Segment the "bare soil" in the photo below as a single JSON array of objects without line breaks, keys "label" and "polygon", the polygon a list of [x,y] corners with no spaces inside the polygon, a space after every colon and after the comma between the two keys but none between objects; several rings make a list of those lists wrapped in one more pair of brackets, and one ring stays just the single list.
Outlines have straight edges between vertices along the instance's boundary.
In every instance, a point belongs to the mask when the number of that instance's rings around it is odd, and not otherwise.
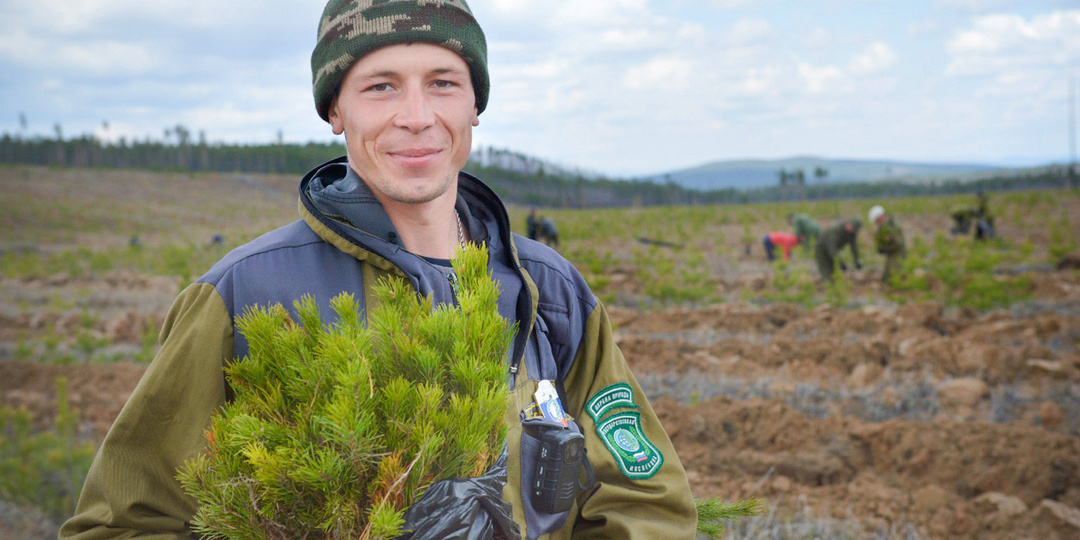
[{"label": "bare soil", "polygon": [[[715,283],[732,300],[714,305],[660,310],[609,306],[619,345],[671,436],[697,497],[765,498],[781,520],[797,511],[858,523],[865,532],[910,530],[923,539],[1080,539],[1080,274],[1068,266],[1032,269],[1033,299],[1006,309],[981,313],[928,302],[899,305],[884,301],[881,286],[870,273],[854,273],[853,307],[843,308],[754,304],[736,300],[743,289],[758,290],[768,286],[768,267],[748,259],[737,261]],[[53,275],[16,278],[0,276],[0,404],[29,409],[40,429],[48,428],[56,411],[56,378],[67,377],[81,436],[99,443],[147,367],[131,362],[57,364],[18,360],[20,345],[86,332],[124,350],[143,348],[147,327],[159,327],[180,285],[175,279],[108,272],[88,278]],[[54,538],[56,524],[33,511],[0,503],[0,538]],[[629,296],[641,292],[632,271],[615,266],[609,275]],[[284,187],[267,192],[293,206],[295,197]],[[206,180],[232,189],[245,182],[215,178]],[[122,245],[127,232],[108,242]],[[135,174],[129,182],[149,181]],[[15,220],[16,230],[30,225]]]},{"label": "bare soil", "polygon": [[[1058,516],[1046,501],[1080,509],[1080,369],[1080,295],[1058,296],[984,314],[927,303],[911,305],[870,304],[855,310],[738,303],[660,311],[610,308],[620,347],[651,398],[686,467],[696,495],[726,498],[761,497],[782,510],[800,501],[820,515],[857,521],[871,531],[909,523],[924,538],[1077,538],[1080,523]],[[99,442],[145,370],[145,365],[125,362],[62,365],[0,360],[0,394],[3,404],[31,410],[39,427],[47,427],[55,413],[55,379],[66,376],[82,435]],[[0,289],[31,299],[78,288],[109,316],[100,317],[93,328],[120,343],[135,344],[145,323],[160,324],[176,286],[172,281],[119,275],[84,281],[45,279],[0,280]],[[3,341],[65,329],[72,314],[57,312],[41,303],[32,316],[4,317],[0,330]],[[1050,277],[1075,291],[1076,275],[1064,272]],[[15,530],[0,522],[0,533]]]}]

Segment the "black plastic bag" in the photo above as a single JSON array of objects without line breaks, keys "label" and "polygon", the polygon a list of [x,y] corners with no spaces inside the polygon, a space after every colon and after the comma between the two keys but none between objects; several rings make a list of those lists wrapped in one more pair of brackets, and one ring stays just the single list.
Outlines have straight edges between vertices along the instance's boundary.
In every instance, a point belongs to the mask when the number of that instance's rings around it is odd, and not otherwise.
[{"label": "black plastic bag", "polygon": [[406,511],[404,528],[410,532],[400,536],[397,540],[521,540],[521,534],[517,524],[513,520],[512,504],[502,499],[503,488],[507,481],[507,451],[505,446],[499,458],[484,475],[478,477],[445,479],[432,484],[420,499]]}]

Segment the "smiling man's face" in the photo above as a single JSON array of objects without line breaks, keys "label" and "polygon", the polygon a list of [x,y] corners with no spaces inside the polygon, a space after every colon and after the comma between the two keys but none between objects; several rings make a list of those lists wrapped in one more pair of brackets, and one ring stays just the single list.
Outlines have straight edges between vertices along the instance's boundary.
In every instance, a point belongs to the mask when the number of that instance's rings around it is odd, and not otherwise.
[{"label": "smiling man's face", "polygon": [[443,197],[456,198],[456,176],[467,161],[471,146],[472,127],[479,124],[469,67],[459,55],[447,48],[425,43],[413,43],[388,46],[367,54],[354,64],[344,79],[340,92],[330,108],[329,118],[334,134],[345,134],[349,163],[383,204],[423,204]]}]

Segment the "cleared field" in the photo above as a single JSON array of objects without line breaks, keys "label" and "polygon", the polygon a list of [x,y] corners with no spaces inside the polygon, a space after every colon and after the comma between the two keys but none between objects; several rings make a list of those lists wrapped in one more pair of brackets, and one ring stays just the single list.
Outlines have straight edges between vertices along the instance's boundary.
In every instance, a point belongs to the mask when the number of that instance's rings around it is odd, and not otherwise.
[{"label": "cleared field", "polygon": [[[698,496],[765,498],[769,515],[733,525],[728,538],[1074,538],[1080,535],[1080,271],[1069,266],[1080,236],[1080,191],[990,193],[1000,239],[986,243],[949,235],[949,208],[972,197],[568,211],[540,210],[558,222],[562,252],[578,267],[610,309],[621,347],[672,437]],[[0,166],[0,401],[8,419],[0,454],[6,478],[31,474],[14,466],[30,448],[15,439],[67,433],[54,420],[67,407],[57,397],[57,378],[66,378],[68,403],[77,420],[68,438],[49,444],[70,449],[99,442],[154,353],[157,330],[176,292],[233,246],[295,218],[295,178],[219,174],[203,175]],[[888,287],[876,280],[882,264],[865,229],[860,240],[865,266],[830,288],[817,282],[811,255],[798,248],[787,266],[767,263],[760,240],[770,230],[786,230],[788,212],[807,212],[824,225],[851,214],[862,218],[874,203],[881,203],[903,224],[910,248],[902,279]],[[71,499],[70,486],[81,472],[39,477],[36,485],[53,486],[60,496],[0,486],[0,537],[47,538]],[[526,208],[511,208],[513,225],[523,232]],[[15,409],[24,409],[28,430],[18,432]]]}]

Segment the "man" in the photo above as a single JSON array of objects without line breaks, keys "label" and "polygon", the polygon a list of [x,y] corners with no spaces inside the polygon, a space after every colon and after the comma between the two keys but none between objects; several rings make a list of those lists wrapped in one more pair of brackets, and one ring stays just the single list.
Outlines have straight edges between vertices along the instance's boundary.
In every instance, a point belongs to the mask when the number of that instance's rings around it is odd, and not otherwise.
[{"label": "man", "polygon": [[833,281],[833,275],[837,261],[838,262],[841,271],[847,271],[846,263],[837,260],[841,249],[846,246],[850,246],[856,268],[862,267],[858,251],[857,237],[861,224],[859,218],[849,218],[833,224],[824,230],[815,248],[815,261],[822,279],[829,282]]},{"label": "man", "polygon": [[954,205],[950,210],[950,215],[954,224],[950,231],[951,235],[965,235],[969,234],[972,221],[976,212],[975,208],[968,205]]},{"label": "man", "polygon": [[797,214],[789,214],[787,219],[788,223],[794,227],[794,233],[802,245],[809,249],[816,243],[821,234],[821,229],[818,223],[812,218],[806,214],[801,213]]},{"label": "man", "polygon": [[[487,103],[489,89],[485,37],[464,0],[390,0],[378,3],[331,0],[324,11],[312,60],[316,108],[335,134],[345,134],[347,155],[311,170],[300,182],[300,219],[233,251],[179,295],[161,331],[161,349],[107,435],[91,469],[75,515],[62,527],[61,538],[122,538],[151,534],[156,538],[191,538],[189,523],[196,507],[175,479],[177,467],[203,452],[209,418],[230,398],[221,367],[245,356],[249,344],[232,322],[250,306],[280,303],[291,311],[295,300],[308,293],[317,301],[327,325],[336,322],[328,300],[342,292],[351,292],[365,307],[373,302],[372,285],[381,278],[399,275],[437,303],[453,302],[451,252],[465,242],[483,243],[489,248],[490,268],[501,289],[499,312],[519,326],[507,365],[510,398],[508,480],[502,493],[524,538],[693,538],[697,516],[685,473],[656,416],[615,345],[608,316],[572,265],[545,246],[512,234],[506,210],[490,188],[460,170],[468,158],[472,131]],[[536,418],[526,415],[543,380],[554,382],[573,427],[584,433],[586,457],[595,475],[594,488],[578,492],[570,511],[548,512],[530,496],[540,448]],[[440,528],[425,537],[444,537]]]},{"label": "man", "polygon": [[884,268],[881,278],[882,282],[887,283],[892,275],[898,268],[901,260],[906,253],[906,245],[902,229],[895,221],[892,216],[888,215],[882,206],[876,205],[870,209],[868,215],[869,221],[878,227],[874,237],[876,250],[886,257]]},{"label": "man", "polygon": [[531,240],[537,240],[540,230],[540,221],[535,208],[530,208],[530,209],[526,218],[526,235]]},{"label": "man", "polygon": [[557,248],[559,245],[559,237],[558,230],[552,218],[545,216],[540,220],[540,230],[539,239],[548,245]]},{"label": "man", "polygon": [[990,211],[988,197],[981,189],[976,192],[977,203],[972,212],[972,216],[975,224],[975,233],[974,237],[977,241],[995,237],[994,217]]},{"label": "man", "polygon": [[794,234],[782,231],[772,231],[763,238],[763,243],[767,258],[771,262],[775,260],[775,250],[777,246],[781,247],[782,253],[783,261],[788,261],[792,250],[799,242],[799,238]]}]

